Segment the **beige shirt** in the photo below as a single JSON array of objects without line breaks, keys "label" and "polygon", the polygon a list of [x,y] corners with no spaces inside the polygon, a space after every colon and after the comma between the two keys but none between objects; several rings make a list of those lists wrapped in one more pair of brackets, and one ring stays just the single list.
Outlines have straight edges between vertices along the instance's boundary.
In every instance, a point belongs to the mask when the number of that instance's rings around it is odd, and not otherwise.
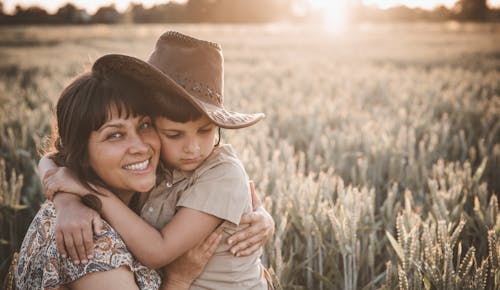
[{"label": "beige shirt", "polygon": [[244,225],[239,225],[241,215],[252,211],[251,198],[248,182],[248,177],[241,162],[235,154],[230,145],[222,145],[215,148],[211,155],[195,170],[190,172],[164,170],[164,175],[160,177],[160,182],[151,192],[141,211],[142,218],[159,230],[165,226],[173,217],[178,207],[187,207],[216,216],[224,220],[224,227],[223,240],[218,247],[202,273],[193,283],[190,289],[267,289],[267,284],[262,272],[260,261],[261,251],[250,256],[244,257],[233,256],[229,251],[230,247],[224,240]]}]

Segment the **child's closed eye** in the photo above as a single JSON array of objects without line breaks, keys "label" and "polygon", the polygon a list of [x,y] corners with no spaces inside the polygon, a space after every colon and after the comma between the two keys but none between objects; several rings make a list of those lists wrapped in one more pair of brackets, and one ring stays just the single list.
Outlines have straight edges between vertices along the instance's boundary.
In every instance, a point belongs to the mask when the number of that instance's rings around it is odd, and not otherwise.
[{"label": "child's closed eye", "polygon": [[181,137],[181,133],[177,132],[164,132],[161,134],[167,138],[172,139],[176,139],[180,137]]}]

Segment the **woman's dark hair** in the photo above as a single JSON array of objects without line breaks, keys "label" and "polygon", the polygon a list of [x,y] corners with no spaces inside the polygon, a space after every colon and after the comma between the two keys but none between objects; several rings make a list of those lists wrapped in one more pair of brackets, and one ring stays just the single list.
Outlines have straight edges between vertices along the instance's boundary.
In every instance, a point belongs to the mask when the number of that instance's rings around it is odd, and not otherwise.
[{"label": "woman's dark hair", "polygon": [[115,105],[120,116],[125,117],[150,114],[155,106],[152,98],[153,92],[136,82],[117,75],[103,76],[88,72],[79,76],[66,87],[61,94],[57,103],[55,113],[55,126],[52,131],[52,149],[50,155],[56,164],[66,167],[74,172],[83,184],[93,183],[102,186],[107,187],[90,166],[88,151],[88,143],[91,133],[99,128],[111,118],[111,110]]}]

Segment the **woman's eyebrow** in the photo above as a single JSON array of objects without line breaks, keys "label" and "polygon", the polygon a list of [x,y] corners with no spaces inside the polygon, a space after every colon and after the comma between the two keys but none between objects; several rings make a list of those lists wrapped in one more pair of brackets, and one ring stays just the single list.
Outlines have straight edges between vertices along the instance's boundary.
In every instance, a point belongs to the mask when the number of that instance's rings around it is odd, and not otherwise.
[{"label": "woman's eyebrow", "polygon": [[101,132],[107,128],[122,128],[125,126],[121,123],[109,123],[111,124],[106,124],[101,127],[97,130],[97,132]]}]

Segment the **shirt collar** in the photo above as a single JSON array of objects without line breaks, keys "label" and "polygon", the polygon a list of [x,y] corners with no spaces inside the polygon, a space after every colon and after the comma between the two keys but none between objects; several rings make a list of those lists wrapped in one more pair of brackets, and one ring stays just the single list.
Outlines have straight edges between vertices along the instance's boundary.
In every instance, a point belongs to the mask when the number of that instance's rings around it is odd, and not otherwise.
[{"label": "shirt collar", "polygon": [[[158,179],[161,181],[161,180],[165,180],[167,187],[169,187],[189,177],[194,173],[192,172],[183,171],[172,168],[170,168],[162,163],[161,162],[160,173],[162,178]],[[170,186],[167,185],[170,184]]]}]

